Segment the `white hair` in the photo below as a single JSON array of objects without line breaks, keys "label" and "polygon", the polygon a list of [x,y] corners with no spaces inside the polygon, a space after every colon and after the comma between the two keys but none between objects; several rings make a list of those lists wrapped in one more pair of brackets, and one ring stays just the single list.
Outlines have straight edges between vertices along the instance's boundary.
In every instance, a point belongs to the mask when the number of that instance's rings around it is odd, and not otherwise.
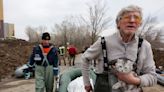
[{"label": "white hair", "polygon": [[118,23],[122,16],[128,12],[133,12],[134,11],[135,12],[139,12],[140,16],[141,14],[141,19],[143,15],[142,14],[142,9],[138,6],[134,5],[130,5],[126,7],[121,9],[116,18],[116,23]]}]

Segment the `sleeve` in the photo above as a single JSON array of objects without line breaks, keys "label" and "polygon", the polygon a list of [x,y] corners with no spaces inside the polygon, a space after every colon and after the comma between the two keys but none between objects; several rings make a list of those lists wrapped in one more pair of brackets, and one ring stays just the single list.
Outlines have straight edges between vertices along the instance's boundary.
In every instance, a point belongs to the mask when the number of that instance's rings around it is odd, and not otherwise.
[{"label": "sleeve", "polygon": [[55,53],[54,60],[53,67],[58,67],[58,62],[59,64],[58,57],[59,57],[58,50],[57,48],[53,48],[54,51],[55,49]]},{"label": "sleeve", "polygon": [[90,85],[89,74],[89,65],[91,61],[92,60],[96,59],[100,54],[102,50],[101,49],[101,38],[99,38],[94,44],[83,53],[82,58],[82,63],[83,61],[82,68],[82,73],[83,77],[84,85]]},{"label": "sleeve", "polygon": [[59,65],[58,57],[59,53],[58,55],[58,49],[54,47],[53,49],[52,47],[53,52],[52,50],[53,54],[53,72],[54,76],[57,76],[59,73],[59,69],[58,65]]},{"label": "sleeve", "polygon": [[27,65],[30,67],[33,67],[35,62],[34,57],[36,51],[36,47],[33,47],[32,54],[31,54]]},{"label": "sleeve", "polygon": [[145,54],[145,59],[143,59],[143,63],[142,72],[143,75],[139,76],[139,77],[141,80],[140,86],[143,87],[148,86],[152,86],[156,84],[157,83],[157,79],[156,75],[157,77],[155,70],[156,69],[154,60],[153,59],[153,55],[151,46],[148,42],[148,45],[145,50],[146,54],[145,52],[146,56]]}]

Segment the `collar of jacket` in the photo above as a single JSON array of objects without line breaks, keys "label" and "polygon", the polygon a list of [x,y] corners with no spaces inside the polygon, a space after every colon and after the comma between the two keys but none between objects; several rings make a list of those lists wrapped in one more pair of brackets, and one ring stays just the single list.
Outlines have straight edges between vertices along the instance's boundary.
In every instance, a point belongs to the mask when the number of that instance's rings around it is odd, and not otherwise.
[{"label": "collar of jacket", "polygon": [[116,35],[118,39],[121,43],[122,44],[127,44],[128,45],[129,44],[136,43],[138,39],[138,37],[135,33],[133,38],[130,42],[126,43],[123,41],[121,36],[119,30],[117,30]]},{"label": "collar of jacket", "polygon": [[42,44],[41,44],[43,48],[48,48],[52,45],[50,44],[46,46],[45,46]]}]

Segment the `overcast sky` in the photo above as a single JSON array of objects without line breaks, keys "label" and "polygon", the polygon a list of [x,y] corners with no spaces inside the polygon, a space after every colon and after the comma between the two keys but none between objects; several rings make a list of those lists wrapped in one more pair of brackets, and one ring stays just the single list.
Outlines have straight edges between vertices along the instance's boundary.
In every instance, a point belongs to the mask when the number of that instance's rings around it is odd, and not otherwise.
[{"label": "overcast sky", "polygon": [[[87,5],[85,5],[91,1],[92,0],[3,0],[4,6],[3,4],[4,10],[4,21],[9,23],[13,23],[15,24],[16,38],[28,39],[27,38],[24,32],[25,28],[30,25],[30,26],[37,27],[40,25],[46,26],[49,29],[47,30],[51,30],[51,29],[55,23],[57,23],[61,22],[64,18],[64,17],[72,15],[84,15],[84,17],[87,13]],[[131,4],[139,5],[143,10],[144,16],[146,16],[150,14],[154,16],[157,16],[160,22],[163,23],[164,23],[164,0],[107,0],[108,6],[109,4],[110,14],[114,21],[115,19],[115,17],[121,8]]]}]

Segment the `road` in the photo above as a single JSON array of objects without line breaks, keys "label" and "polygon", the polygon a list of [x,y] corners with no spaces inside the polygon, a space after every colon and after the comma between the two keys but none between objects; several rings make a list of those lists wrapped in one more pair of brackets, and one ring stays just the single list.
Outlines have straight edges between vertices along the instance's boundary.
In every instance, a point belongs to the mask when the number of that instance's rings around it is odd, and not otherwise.
[{"label": "road", "polygon": [[[0,83],[0,92],[35,92],[35,79],[27,79],[29,80],[21,79],[9,79],[9,80],[1,82]],[[156,85],[152,87],[147,87],[143,88],[144,90],[144,92],[164,92],[164,87],[159,85]],[[78,55],[76,59],[75,66],[80,67],[81,65],[80,55]],[[63,63],[60,67],[61,72],[60,73],[64,72],[69,66],[67,61],[67,65],[65,67]]]}]

